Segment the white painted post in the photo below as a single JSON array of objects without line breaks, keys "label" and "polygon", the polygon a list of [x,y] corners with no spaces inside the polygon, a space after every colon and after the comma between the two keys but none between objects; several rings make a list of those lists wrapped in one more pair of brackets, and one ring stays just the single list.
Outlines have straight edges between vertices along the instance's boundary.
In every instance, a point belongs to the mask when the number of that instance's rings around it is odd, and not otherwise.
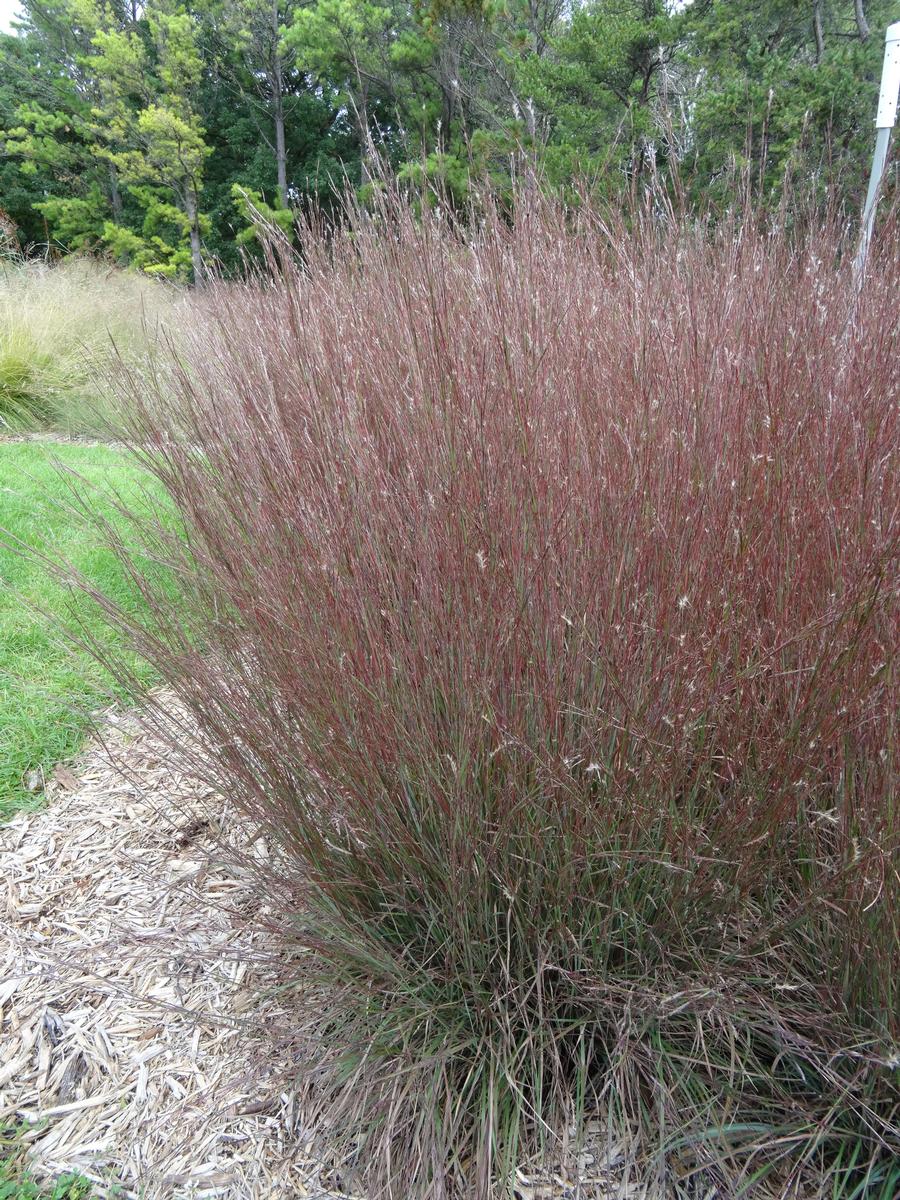
[{"label": "white painted post", "polygon": [[855,272],[859,284],[863,279],[871,240],[882,178],[886,162],[892,129],[895,123],[900,91],[900,22],[895,22],[887,28],[885,36],[885,52],[878,107],[875,121],[876,129],[876,141],[867,195],[863,212],[860,242],[855,263]]}]

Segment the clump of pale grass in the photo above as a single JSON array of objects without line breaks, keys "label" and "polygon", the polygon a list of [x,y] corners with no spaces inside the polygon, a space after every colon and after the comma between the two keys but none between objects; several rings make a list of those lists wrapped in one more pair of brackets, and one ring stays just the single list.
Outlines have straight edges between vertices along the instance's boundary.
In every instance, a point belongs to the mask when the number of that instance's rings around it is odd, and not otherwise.
[{"label": "clump of pale grass", "polygon": [[56,263],[8,257],[0,261],[0,431],[22,432],[46,427],[69,435],[101,432],[116,406],[104,382],[114,353],[130,359],[143,352],[147,342],[170,312],[177,293],[171,287],[94,259],[73,256]]}]

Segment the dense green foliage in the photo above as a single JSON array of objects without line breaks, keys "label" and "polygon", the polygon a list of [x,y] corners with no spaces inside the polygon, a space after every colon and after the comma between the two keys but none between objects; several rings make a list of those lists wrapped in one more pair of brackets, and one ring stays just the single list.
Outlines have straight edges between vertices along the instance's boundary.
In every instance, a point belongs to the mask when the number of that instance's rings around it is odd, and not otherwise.
[{"label": "dense green foliage", "polygon": [[114,596],[132,612],[139,602],[111,552],[98,544],[97,535],[72,508],[69,485],[54,463],[77,473],[88,487],[97,512],[109,518],[116,516],[107,492],[112,488],[130,503],[142,505],[139,470],[119,451],[101,446],[0,442],[0,532],[0,595],[0,819],[29,799],[22,782],[30,772],[50,772],[55,764],[77,752],[87,726],[89,711],[108,700],[113,683],[108,675],[85,651],[72,647],[59,630],[74,619],[87,633],[109,638],[88,601],[52,579],[40,559],[18,552],[12,538],[25,548],[49,552],[73,565],[91,584]]},{"label": "dense green foliage", "polygon": [[869,149],[885,23],[900,17],[898,0],[732,0],[575,0],[310,0],[25,0],[18,33],[0,39],[0,207],[10,218],[9,234],[23,243],[98,248],[153,273],[200,276],[212,258],[232,266],[257,212],[287,229],[289,209],[330,200],[346,181],[368,189],[386,163],[412,184],[427,178],[452,204],[463,201],[477,178],[501,186],[535,168],[555,188],[585,177],[606,194],[631,189],[649,176],[677,176],[690,199],[731,197],[735,170],[752,180],[764,201],[780,196],[787,178],[821,196],[825,191],[852,210],[858,206]]}]

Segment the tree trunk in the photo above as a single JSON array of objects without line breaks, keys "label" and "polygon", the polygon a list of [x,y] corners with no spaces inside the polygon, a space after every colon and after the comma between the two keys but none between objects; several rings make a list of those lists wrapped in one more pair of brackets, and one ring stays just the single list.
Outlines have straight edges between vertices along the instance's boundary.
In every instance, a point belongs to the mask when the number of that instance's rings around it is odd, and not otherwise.
[{"label": "tree trunk", "polygon": [[865,14],[863,0],[854,0],[855,18],[860,40],[864,43],[868,41],[871,31]]},{"label": "tree trunk", "polygon": [[205,277],[205,270],[202,255],[202,248],[197,207],[197,198],[192,184],[188,183],[185,190],[185,209],[189,224],[189,229],[192,265],[194,284],[202,287]]},{"label": "tree trunk", "polygon": [[374,148],[368,122],[367,99],[367,93],[358,63],[354,57],[354,66],[357,79],[357,96],[351,96],[351,101],[354,112],[360,142],[361,160],[361,183],[366,186],[376,178],[374,156],[372,152]]},{"label": "tree trunk", "polygon": [[123,209],[123,205],[119,188],[116,168],[111,162],[109,165],[109,194],[114,223],[118,225],[122,224]]},{"label": "tree trunk", "polygon": [[822,12],[822,0],[813,0],[813,27],[816,46],[816,64],[820,63],[825,54],[825,47]]},{"label": "tree trunk", "polygon": [[277,179],[277,188],[280,206],[284,208],[288,207],[283,82],[283,69],[281,57],[278,49],[280,36],[279,7],[279,0],[273,0],[272,7],[273,32],[275,49],[271,62],[271,71],[270,86],[272,91],[274,111]]},{"label": "tree trunk", "polygon": [[284,117],[283,98],[280,85],[280,75],[276,93],[275,104],[275,130],[277,181],[277,188],[280,205],[284,208],[288,208],[288,196],[286,162],[285,126]]},{"label": "tree trunk", "polygon": [[357,118],[358,134],[361,150],[360,173],[361,185],[366,186],[374,181],[376,177],[372,152],[372,139],[368,127],[367,117],[363,116]]}]

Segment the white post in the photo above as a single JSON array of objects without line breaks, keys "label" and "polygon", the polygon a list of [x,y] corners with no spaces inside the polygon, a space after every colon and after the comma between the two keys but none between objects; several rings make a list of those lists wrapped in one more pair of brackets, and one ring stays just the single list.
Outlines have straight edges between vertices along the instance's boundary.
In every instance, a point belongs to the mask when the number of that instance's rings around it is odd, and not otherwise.
[{"label": "white post", "polygon": [[900,22],[895,22],[887,28],[885,36],[885,52],[879,99],[875,123],[876,127],[876,141],[867,195],[863,212],[860,242],[855,263],[855,273],[860,284],[864,276],[867,258],[890,140],[891,130],[895,123],[900,89]]}]

